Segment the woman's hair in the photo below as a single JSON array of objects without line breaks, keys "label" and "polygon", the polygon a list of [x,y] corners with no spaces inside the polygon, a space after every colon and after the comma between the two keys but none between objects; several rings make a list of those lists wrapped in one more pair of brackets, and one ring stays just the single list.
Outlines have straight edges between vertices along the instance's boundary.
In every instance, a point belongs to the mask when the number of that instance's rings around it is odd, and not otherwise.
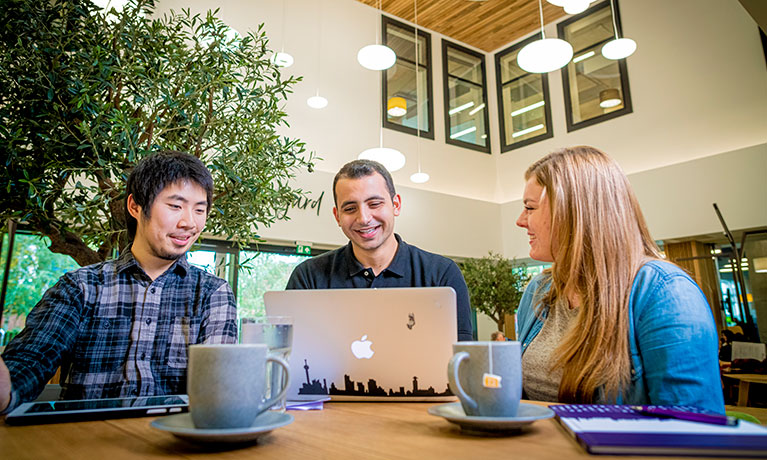
[{"label": "woman's hair", "polygon": [[550,273],[551,279],[550,290],[541,298],[541,303],[556,308],[568,308],[568,297],[581,299],[576,322],[553,354],[557,357],[552,368],[562,367],[563,375],[559,390],[559,401],[593,403],[596,391],[602,389],[607,401],[613,401],[629,386],[631,374],[628,303],[633,280],[637,271],[646,260],[660,258],[660,253],[648,230],[637,200],[627,178],[615,161],[598,149],[586,145],[556,150],[536,162],[525,173],[526,181],[533,177],[545,189],[551,213],[551,250],[554,260]]}]

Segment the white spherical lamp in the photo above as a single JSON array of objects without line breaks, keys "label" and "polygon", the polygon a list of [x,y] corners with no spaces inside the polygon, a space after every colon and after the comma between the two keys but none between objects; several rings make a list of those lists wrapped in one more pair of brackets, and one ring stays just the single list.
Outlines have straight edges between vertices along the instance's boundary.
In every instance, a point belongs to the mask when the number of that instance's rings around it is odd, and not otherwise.
[{"label": "white spherical lamp", "polygon": [[563,67],[569,63],[573,56],[573,48],[569,43],[563,40],[555,38],[548,38],[535,41],[525,46],[519,53],[517,57],[517,63],[523,70],[533,73],[546,73]]},{"label": "white spherical lamp", "polygon": [[320,95],[316,95],[307,99],[307,105],[314,109],[320,109],[325,108],[328,104],[328,100]]},{"label": "white spherical lamp", "polygon": [[601,50],[602,55],[606,58],[616,60],[623,59],[634,53],[637,47],[636,42],[629,38],[617,38],[606,43]]},{"label": "white spherical lamp", "polygon": [[279,52],[274,54],[271,58],[271,62],[277,66],[286,68],[291,66],[294,62],[294,58],[290,54],[283,52]]},{"label": "white spherical lamp", "polygon": [[386,46],[377,44],[366,46],[360,49],[357,56],[358,62],[364,67],[371,70],[384,70],[393,66],[396,61],[396,55],[392,49]]},{"label": "white spherical lamp", "polygon": [[379,162],[390,172],[396,171],[404,167],[406,161],[405,157],[402,153],[395,149],[383,147],[375,147],[364,151],[358,155],[358,159],[371,160]]}]

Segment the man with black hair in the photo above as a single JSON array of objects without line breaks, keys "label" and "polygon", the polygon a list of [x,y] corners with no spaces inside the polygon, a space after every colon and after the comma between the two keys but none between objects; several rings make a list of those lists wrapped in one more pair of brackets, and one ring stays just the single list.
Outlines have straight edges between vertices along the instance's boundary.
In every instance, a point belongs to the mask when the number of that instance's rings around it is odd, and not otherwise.
[{"label": "man with black hair", "polygon": [[350,241],[347,245],[303,262],[293,270],[286,289],[323,289],[449,286],[455,290],[457,299],[457,340],[472,340],[473,334],[471,322],[468,290],[461,272],[456,263],[445,257],[425,251],[404,242],[400,236],[394,233],[394,219],[400,214],[401,198],[396,192],[391,175],[380,163],[368,160],[355,160],[344,165],[336,175],[333,184],[334,203],[333,214],[339,226]]},{"label": "man with black hair", "polygon": [[0,413],[6,413],[22,403],[34,400],[61,366],[61,399],[85,399],[161,395],[186,393],[187,345],[197,343],[235,343],[237,339],[236,306],[232,291],[225,281],[188,264],[185,255],[202,231],[212,204],[213,181],[210,173],[202,162],[194,156],[174,151],[164,151],[147,157],[138,163],[127,180],[126,205],[131,246],[122,251],[118,259],[87,266],[65,274],[42,298],[27,317],[25,329],[7,346],[0,360]]}]

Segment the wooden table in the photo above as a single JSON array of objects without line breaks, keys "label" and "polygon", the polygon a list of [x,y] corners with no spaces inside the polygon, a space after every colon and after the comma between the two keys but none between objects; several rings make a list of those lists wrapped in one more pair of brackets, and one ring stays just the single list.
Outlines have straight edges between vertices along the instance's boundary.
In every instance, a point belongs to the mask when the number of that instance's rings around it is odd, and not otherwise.
[{"label": "wooden table", "polygon": [[767,375],[761,374],[723,374],[723,377],[734,379],[739,381],[737,406],[748,406],[750,385],[752,383],[767,384]]},{"label": "wooden table", "polygon": [[111,460],[213,457],[217,459],[266,459],[287,460],[308,458],[315,459],[447,459],[534,458],[560,460],[575,458],[603,459],[608,458],[626,459],[631,457],[590,456],[566,433],[554,419],[539,420],[523,433],[505,437],[476,437],[462,434],[458,427],[426,412],[430,403],[328,403],[323,411],[290,411],[296,418],[292,424],[278,429],[263,437],[255,444],[233,448],[209,447],[187,443],[169,434],[150,427],[151,418],[144,418],[29,426],[10,426],[0,423],[0,456],[4,459],[86,459],[95,458]]}]

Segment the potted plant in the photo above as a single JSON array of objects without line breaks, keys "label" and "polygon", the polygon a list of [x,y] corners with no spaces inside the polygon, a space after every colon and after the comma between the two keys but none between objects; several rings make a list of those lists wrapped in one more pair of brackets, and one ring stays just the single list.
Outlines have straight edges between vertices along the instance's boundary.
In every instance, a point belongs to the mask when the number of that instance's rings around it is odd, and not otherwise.
[{"label": "potted plant", "polygon": [[512,336],[513,331],[505,331],[505,324],[506,315],[511,315],[515,313],[530,277],[526,272],[524,264],[518,264],[515,259],[507,259],[500,255],[490,252],[487,257],[468,259],[460,264],[469,292],[471,304],[475,310],[488,316],[496,322],[498,330],[504,333],[507,337]]}]

